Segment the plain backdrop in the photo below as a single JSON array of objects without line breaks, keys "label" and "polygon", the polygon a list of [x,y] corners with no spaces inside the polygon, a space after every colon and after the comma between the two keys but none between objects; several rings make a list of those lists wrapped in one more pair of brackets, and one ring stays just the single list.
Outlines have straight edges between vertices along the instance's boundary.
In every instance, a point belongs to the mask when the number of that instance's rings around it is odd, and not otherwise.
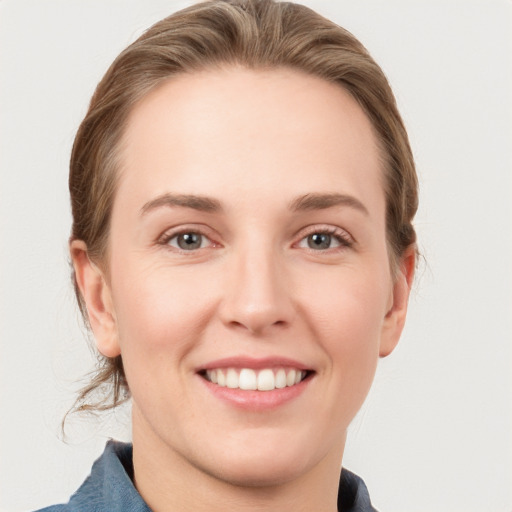
[{"label": "plain backdrop", "polygon": [[[303,0],[359,37],[386,72],[394,89],[411,138],[421,182],[421,206],[416,222],[421,250],[427,261],[420,266],[405,333],[396,352],[381,362],[371,394],[351,427],[344,464],[364,478],[378,510],[398,512],[512,512],[512,208],[512,3],[508,0]],[[166,0],[0,0],[0,375],[1,379],[0,440],[0,510],[14,512],[65,501],[83,480],[109,437],[130,439],[128,409],[101,418],[70,419],[67,444],[60,439],[60,421],[73,399],[82,377],[94,365],[73,299],[66,246],[70,225],[67,185],[67,165],[73,137],[95,86],[114,57],[152,23],[191,2]]]}]

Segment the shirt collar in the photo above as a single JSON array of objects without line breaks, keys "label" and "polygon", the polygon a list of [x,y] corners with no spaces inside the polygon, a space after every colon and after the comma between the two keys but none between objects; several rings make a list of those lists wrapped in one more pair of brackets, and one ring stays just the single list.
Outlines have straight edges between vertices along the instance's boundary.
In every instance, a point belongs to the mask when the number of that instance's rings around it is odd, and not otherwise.
[{"label": "shirt collar", "polygon": [[[76,512],[83,512],[93,510],[100,512],[152,512],[133,485],[133,467],[132,456],[133,452],[131,444],[110,440],[107,444],[104,452],[94,464],[90,475],[70,500],[70,504]],[[343,512],[376,512],[371,503],[368,491],[362,479],[344,468],[341,473],[338,497],[338,511]]]}]

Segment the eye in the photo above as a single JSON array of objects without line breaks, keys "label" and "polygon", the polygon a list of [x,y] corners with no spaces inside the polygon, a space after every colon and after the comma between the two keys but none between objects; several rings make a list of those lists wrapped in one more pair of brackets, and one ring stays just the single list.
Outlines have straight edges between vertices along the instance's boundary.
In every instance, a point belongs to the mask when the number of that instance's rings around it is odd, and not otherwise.
[{"label": "eye", "polygon": [[348,234],[341,230],[333,228],[332,230],[327,229],[317,230],[312,232],[300,240],[297,247],[309,249],[316,251],[325,251],[327,250],[352,246],[352,240],[350,239]]},{"label": "eye", "polygon": [[181,250],[190,251],[200,249],[205,247],[211,244],[210,240],[204,235],[200,233],[191,231],[176,234],[170,237],[166,242],[166,244]]},{"label": "eye", "polygon": [[333,239],[332,235],[325,233],[315,233],[305,238],[306,239],[308,247],[312,249],[319,250],[328,249],[332,247],[331,243],[336,242],[339,246],[339,242],[337,240]]}]

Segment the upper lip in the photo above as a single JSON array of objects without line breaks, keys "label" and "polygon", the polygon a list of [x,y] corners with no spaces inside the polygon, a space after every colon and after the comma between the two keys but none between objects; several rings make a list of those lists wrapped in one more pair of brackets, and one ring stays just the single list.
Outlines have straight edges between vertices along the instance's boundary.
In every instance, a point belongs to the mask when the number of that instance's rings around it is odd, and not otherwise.
[{"label": "upper lip", "polygon": [[275,356],[260,358],[241,356],[234,356],[232,357],[222,358],[207,363],[198,368],[198,371],[211,370],[221,368],[240,368],[261,369],[279,367],[288,367],[301,370],[312,370],[312,368],[304,363],[290,358]]}]

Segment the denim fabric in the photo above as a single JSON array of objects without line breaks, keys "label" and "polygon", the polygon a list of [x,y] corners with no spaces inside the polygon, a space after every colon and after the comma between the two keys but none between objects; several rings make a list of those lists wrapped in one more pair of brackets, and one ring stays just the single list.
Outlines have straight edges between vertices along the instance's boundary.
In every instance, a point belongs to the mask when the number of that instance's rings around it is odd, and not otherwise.
[{"label": "denim fabric", "polygon": [[[151,512],[151,511],[133,485],[132,445],[111,440],[107,444],[104,452],[94,464],[90,475],[76,492],[72,496],[67,504],[55,505],[42,509],[36,512]],[[360,478],[344,468],[341,474],[338,498],[338,510],[344,512],[376,512],[371,504],[367,488]]]},{"label": "denim fabric", "polygon": [[131,479],[133,474],[132,457],[132,445],[111,440],[107,444],[104,452],[94,464],[90,475],[76,492],[72,496],[67,504],[50,506],[38,512],[151,512],[134,486]]}]

